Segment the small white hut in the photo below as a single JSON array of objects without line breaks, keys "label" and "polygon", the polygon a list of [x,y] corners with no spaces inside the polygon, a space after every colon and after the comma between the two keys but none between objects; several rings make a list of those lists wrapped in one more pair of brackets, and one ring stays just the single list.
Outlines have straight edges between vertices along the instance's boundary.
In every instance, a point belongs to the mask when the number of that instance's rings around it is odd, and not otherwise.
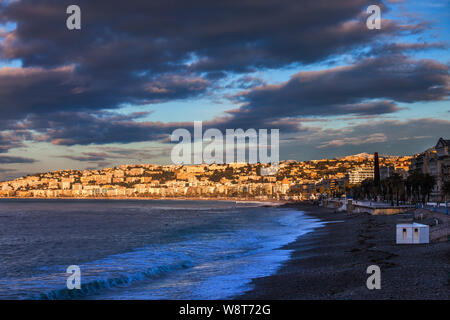
[{"label": "small white hut", "polygon": [[429,243],[429,226],[417,223],[410,223],[406,224],[396,224],[396,244],[420,244]]}]

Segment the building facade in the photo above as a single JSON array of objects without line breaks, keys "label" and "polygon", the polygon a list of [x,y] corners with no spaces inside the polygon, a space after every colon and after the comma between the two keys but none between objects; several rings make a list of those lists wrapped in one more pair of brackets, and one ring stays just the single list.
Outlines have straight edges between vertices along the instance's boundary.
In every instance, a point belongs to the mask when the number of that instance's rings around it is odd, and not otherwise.
[{"label": "building facade", "polygon": [[351,171],[350,171],[348,175],[350,184],[358,184],[367,179],[374,179],[374,168],[372,167],[360,167]]},{"label": "building facade", "polygon": [[443,183],[450,180],[450,156],[449,152],[450,148],[450,140],[446,139],[440,138],[435,147],[417,155],[411,160],[410,172],[419,172],[433,176],[436,180],[436,184],[434,189],[430,196],[430,200],[434,202],[439,201],[443,201],[444,197],[442,191]]}]

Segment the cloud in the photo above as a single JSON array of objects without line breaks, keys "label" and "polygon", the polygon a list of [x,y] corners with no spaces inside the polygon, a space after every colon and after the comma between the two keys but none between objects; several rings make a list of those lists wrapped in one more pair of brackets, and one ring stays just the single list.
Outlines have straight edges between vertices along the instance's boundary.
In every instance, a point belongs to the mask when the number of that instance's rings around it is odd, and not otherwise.
[{"label": "cloud", "polygon": [[13,156],[0,156],[0,164],[12,164],[16,163],[21,164],[28,163],[32,163],[36,162],[36,160],[28,158],[19,157]]},{"label": "cloud", "polygon": [[[185,128],[193,134],[194,122],[171,122],[165,123],[157,121],[141,121],[149,113],[145,112],[122,114],[101,111],[96,113],[88,112],[59,112],[47,115],[38,115],[32,114],[16,125],[17,129],[29,131],[29,139],[38,142],[49,142],[55,145],[66,146],[95,144],[99,145],[115,143],[124,144],[135,142],[142,142],[157,141],[165,143],[169,142],[169,138],[173,131],[180,128]],[[298,132],[303,130],[298,120],[294,119],[285,119],[279,118],[267,122],[255,124],[257,129],[262,128],[275,128],[285,131]],[[229,116],[215,118],[210,121],[204,121],[202,125],[204,131],[210,128],[217,128],[223,132],[227,129],[242,128],[249,123],[236,123]],[[99,153],[69,156],[70,159],[79,161],[102,160],[107,155]],[[127,149],[110,150],[110,148],[104,151],[109,153],[108,158],[117,157],[121,152],[130,155]],[[161,156],[161,152],[167,154],[166,150],[154,150],[154,154],[149,156]],[[148,151],[145,157],[149,157]]]},{"label": "cloud", "polygon": [[[368,58],[354,65],[338,67],[317,71],[299,72],[288,81],[278,85],[265,85],[254,87],[240,92],[234,98],[244,105],[239,108],[227,111],[225,115],[203,123],[204,129],[214,127],[223,131],[228,128],[279,128],[281,133],[298,132],[309,130],[303,126],[304,118],[350,115],[357,115],[360,119],[398,112],[397,102],[437,101],[447,99],[449,83],[448,66],[429,60],[415,60],[398,55],[375,58]],[[165,123],[154,121],[142,121],[142,117],[149,116],[148,112],[133,113],[128,115],[102,111],[95,112],[58,112],[51,114],[40,115],[30,114],[17,128],[32,130],[38,133],[34,138],[40,141],[48,141],[56,145],[123,143],[146,141],[160,141],[167,140],[172,131],[178,128],[192,130],[193,124],[189,122],[173,122]]]},{"label": "cloud", "polygon": [[283,117],[328,116],[333,116],[349,114],[360,115],[379,115],[399,111],[396,102],[439,101],[447,98],[449,90],[449,67],[432,60],[413,60],[402,55],[393,55],[365,59],[356,64],[317,71],[299,72],[288,81],[278,85],[265,85],[238,93],[235,98],[242,103],[242,107],[229,113],[236,122],[246,120],[254,122],[260,119],[264,120]]},{"label": "cloud", "polygon": [[386,142],[387,138],[385,134],[381,133],[374,133],[369,136],[365,137],[354,137],[338,139],[335,139],[325,142],[318,146],[318,148],[336,147],[340,147],[346,145],[360,145],[364,144],[377,143]]},{"label": "cloud", "polygon": [[447,44],[443,42],[432,42],[412,43],[408,43],[399,42],[395,43],[383,43],[375,44],[373,47],[366,55],[371,56],[387,55],[398,54],[407,53],[405,52],[423,51],[431,49],[438,49],[443,50],[448,48]]},{"label": "cloud", "polygon": [[[276,85],[265,84],[241,91],[232,98],[243,104],[240,108],[229,110],[223,115],[203,123],[204,129],[213,127],[224,131],[229,128],[279,128],[282,134],[308,131],[304,118],[351,115],[363,119],[396,112],[400,109],[396,103],[401,102],[435,101],[447,99],[449,84],[448,66],[432,60],[413,60],[401,55],[391,55],[374,58],[367,58],[356,64],[315,71],[299,72],[283,83]],[[19,132],[14,145],[5,141],[2,150],[2,142],[8,139],[0,139],[0,150],[6,151],[20,143],[20,138],[27,134],[27,139],[50,142],[55,145],[79,145],[140,142],[145,141],[167,141],[170,134],[177,128],[193,129],[192,122],[171,122],[167,123],[142,120],[151,114],[146,111],[122,114],[106,111],[91,111],[61,111],[50,113],[28,114],[26,118],[13,125],[8,121],[8,130]],[[180,86],[192,91],[203,90],[204,81],[175,76],[162,78],[145,89],[156,94],[168,94],[168,87],[177,87],[176,91],[180,92]],[[348,139],[340,140],[335,138],[334,144],[355,144],[361,140]],[[247,83],[260,80],[253,77],[241,77],[237,83]],[[41,69],[27,71],[31,75],[40,75]],[[72,69],[54,70],[56,77],[61,72],[71,72]],[[10,69],[3,74],[16,74],[15,70]],[[88,161],[90,157],[82,156],[77,160]],[[15,84],[21,83],[18,79]]]},{"label": "cloud", "polygon": [[258,77],[246,75],[247,76],[243,76],[238,79],[233,81],[226,86],[228,88],[251,89],[249,88],[266,85],[268,83],[263,79]]},{"label": "cloud", "polygon": [[385,120],[364,122],[338,129],[325,129],[321,127],[308,127],[307,131],[298,133],[295,137],[282,141],[282,145],[280,146],[281,158],[286,159],[293,158],[305,160],[337,157],[364,152],[380,152],[384,154],[399,155],[410,155],[421,152],[435,145],[439,137],[450,137],[450,120],[427,118],[418,118],[420,119],[400,120]]},{"label": "cloud", "polygon": [[[430,27],[425,23],[408,24],[403,21],[382,20],[383,28],[375,32],[367,30],[365,9],[370,5],[379,4],[385,14],[389,9],[380,1],[364,0],[274,0],[244,1],[232,0],[221,2],[206,0],[181,1],[101,0],[77,0],[82,12],[82,28],[80,32],[68,31],[65,25],[67,3],[56,0],[20,0],[0,3],[0,24],[14,22],[15,29],[0,30],[0,57],[4,62],[21,61],[22,67],[0,67],[0,90],[2,119],[0,125],[0,154],[25,145],[24,141],[49,142],[56,146],[95,145],[97,150],[63,155],[68,159],[84,162],[106,163],[111,159],[146,156],[135,150],[98,150],[102,144],[153,141],[166,141],[173,130],[179,128],[192,129],[193,123],[148,121],[149,113],[144,105],[183,99],[218,96],[238,91],[233,97],[234,108],[204,123],[204,128],[279,128],[282,133],[299,135],[304,138],[313,155],[330,150],[337,152],[387,144],[393,139],[403,146],[395,133],[384,132],[397,126],[403,138],[411,134],[401,123],[378,122],[380,129],[373,128],[370,122],[365,128],[353,126],[341,130],[331,131],[305,125],[334,116],[346,116],[364,119],[393,114],[400,110],[399,104],[447,99],[449,86],[448,66],[432,60],[413,60],[402,53],[446,47],[440,43],[406,43],[399,41],[397,36],[416,34]],[[296,66],[300,70],[313,63],[341,62],[345,57],[362,58],[348,65],[316,71],[301,71],[282,84],[271,84],[249,72]],[[115,112],[125,105],[141,106],[142,112],[126,114]],[[159,156],[166,155],[168,150],[157,150],[149,155]]]},{"label": "cloud", "polygon": [[[385,34],[393,34],[403,27],[392,22],[375,35],[367,30],[365,23],[365,8],[375,3],[387,11],[382,2],[377,0],[344,0],[336,1],[317,0],[313,2],[306,0],[266,0],[245,2],[234,0],[219,3],[213,1],[203,0],[163,2],[132,0],[125,2],[118,0],[77,0],[82,12],[82,32],[69,32],[65,27],[65,11],[67,4],[57,0],[23,0],[0,8],[0,21],[15,21],[18,25],[2,47],[3,57],[11,59],[23,59],[25,65],[52,67],[75,63],[85,69],[115,73],[144,70],[155,72],[173,70],[181,66],[187,66],[194,70],[213,71],[228,70],[233,71],[246,70],[252,67],[272,67],[294,62],[311,62],[318,61],[341,50],[352,48],[356,45],[369,42]],[[105,67],[114,67],[109,72]]]},{"label": "cloud", "polygon": [[[21,60],[23,68],[0,68],[0,94],[2,98],[1,112],[10,119],[21,119],[32,113],[49,113],[59,111],[87,111],[119,108],[124,104],[144,104],[196,97],[213,88],[211,81],[231,74],[260,69],[281,67],[294,63],[314,63],[386,37],[422,29],[421,25],[409,25],[387,20],[382,30],[375,33],[367,31],[365,7],[378,3],[384,10],[388,10],[380,0],[342,0],[338,1],[318,0],[266,0],[245,2],[234,0],[219,2],[204,0],[160,2],[135,0],[126,1],[118,0],[77,0],[82,12],[82,31],[71,31],[66,28],[66,3],[56,0],[24,0],[4,3],[0,6],[0,23],[15,23],[16,28],[7,32],[0,44],[0,58],[7,60]],[[247,81],[247,88],[257,83]]]},{"label": "cloud", "polygon": [[107,113],[65,112],[62,112],[43,117],[36,115],[30,115],[23,123],[26,127],[39,133],[35,138],[40,141],[48,141],[55,145],[66,145],[68,146],[78,144],[83,145],[92,144],[123,143],[160,140],[166,138],[173,130],[185,124],[175,123],[165,124],[161,122],[146,122],[135,121],[131,119],[130,115],[123,115]]},{"label": "cloud", "polygon": [[0,131],[0,153],[5,153],[9,151],[10,149],[22,147],[24,146],[23,141],[24,138],[29,137],[28,133],[21,130],[6,130],[4,131]]},{"label": "cloud", "polygon": [[204,92],[208,86],[209,82],[201,78],[187,75],[172,75],[168,74],[154,78],[131,76],[127,77],[96,80],[76,73],[76,69],[74,65],[50,69],[46,69],[38,67],[22,68],[4,67],[0,69],[0,95],[2,99],[1,111],[4,118],[9,119],[21,119],[30,114],[44,114],[62,111],[73,111],[90,110],[94,111],[107,108],[116,108],[126,103],[136,103],[140,104],[185,98],[198,95]]},{"label": "cloud", "polygon": [[107,153],[91,152],[83,152],[82,155],[78,156],[70,155],[64,155],[60,156],[60,157],[72,160],[84,162],[91,162],[104,161],[111,155],[105,154]]},{"label": "cloud", "polygon": [[148,147],[144,149],[128,148],[109,147],[101,146],[96,148],[99,152],[82,152],[76,155],[71,154],[69,155],[62,155],[59,157],[82,162],[93,162],[102,164],[114,160],[120,160],[129,161],[129,159],[135,159],[137,160],[144,159],[148,160],[154,158],[162,157],[166,157],[170,155],[171,148],[170,146],[164,147]]}]

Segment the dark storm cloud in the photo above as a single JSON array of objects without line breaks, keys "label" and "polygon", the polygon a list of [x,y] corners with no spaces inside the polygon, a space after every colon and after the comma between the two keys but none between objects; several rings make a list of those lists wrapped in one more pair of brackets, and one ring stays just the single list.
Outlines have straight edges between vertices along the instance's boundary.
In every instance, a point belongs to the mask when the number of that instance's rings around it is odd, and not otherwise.
[{"label": "dark storm cloud", "polygon": [[[85,112],[60,112],[44,116],[31,114],[17,127],[25,127],[36,133],[32,137],[34,141],[49,142],[55,145],[65,145],[63,146],[98,144],[119,143],[123,144],[127,143],[149,141],[169,142],[170,136],[174,130],[181,128],[187,129],[193,135],[194,122],[172,122],[166,123],[154,121],[143,121],[142,117],[149,113],[136,113],[125,115],[108,112],[89,113]],[[253,128],[276,128],[288,132],[298,132],[302,130],[298,120],[288,119],[272,119],[265,122],[254,123]],[[230,117],[219,117],[209,121],[204,121],[202,125],[204,131],[210,128],[216,128],[225,133],[226,129],[248,128],[249,123],[236,121]],[[130,152],[123,149],[106,153],[85,154],[76,158],[69,156],[69,159],[81,161],[97,161],[106,158],[120,158]],[[166,149],[158,152],[166,152]]]},{"label": "dark storm cloud", "polygon": [[[335,68],[314,72],[300,72],[288,81],[279,85],[266,85],[249,89],[241,93],[236,97],[245,105],[240,108],[228,111],[226,115],[203,123],[204,130],[211,127],[217,128],[223,132],[229,128],[277,128],[284,133],[306,131],[301,117],[355,115],[362,118],[392,113],[399,110],[396,102],[432,101],[445,99],[448,94],[449,77],[448,66],[429,60],[412,60],[400,55],[366,59],[354,65]],[[85,112],[59,112],[48,116],[30,115],[20,125],[40,133],[39,139],[58,145],[121,143],[144,141],[166,141],[173,130],[181,127],[192,131],[193,123],[187,122],[169,123],[141,121],[148,113],[136,113],[129,115],[121,115],[108,112],[89,113]],[[379,141],[383,137],[367,135],[367,142]]]},{"label": "dark storm cloud", "polygon": [[11,164],[18,163],[16,164],[32,163],[36,162],[36,160],[28,158],[19,157],[13,156],[0,156],[0,164]]},{"label": "dark storm cloud", "polygon": [[386,114],[395,112],[401,109],[395,105],[397,104],[390,101],[374,101],[376,102],[371,102],[355,104],[343,105],[336,108],[336,112],[337,111],[342,114],[355,114],[359,116],[369,116]]},{"label": "dark storm cloud", "polygon": [[260,118],[265,119],[284,117],[315,116],[328,116],[348,114],[365,115],[377,115],[394,112],[399,109],[394,102],[410,102],[443,100],[449,95],[449,67],[432,60],[413,60],[401,55],[395,55],[366,59],[354,65],[334,68],[321,71],[301,72],[295,75],[288,81],[279,85],[267,85],[254,88],[240,93],[235,97],[244,104],[241,108],[230,112],[235,120]]},{"label": "dark storm cloud", "polygon": [[[2,111],[5,117],[18,119],[30,113],[111,109],[119,107],[124,103],[141,104],[193,97],[205,92],[211,84],[210,80],[224,77],[229,72],[242,72],[259,68],[278,67],[295,62],[307,63],[320,61],[330,56],[349,51],[356,46],[369,43],[385,35],[392,35],[422,29],[421,25],[401,25],[391,21],[384,21],[382,30],[370,33],[365,24],[367,5],[378,4],[387,10],[380,1],[366,0],[315,1],[303,0],[216,1],[202,0],[187,1],[95,0],[80,0],[70,3],[58,0],[21,0],[0,6],[0,22],[17,22],[17,28],[5,35],[4,41],[0,42],[0,54],[2,59],[21,59],[23,67],[0,71],[0,94],[2,98]],[[66,27],[66,9],[69,4],[79,4],[82,14],[82,30],[69,32]]]},{"label": "dark storm cloud", "polygon": [[[0,90],[2,118],[14,120],[0,123],[0,129],[9,130],[20,137],[60,145],[122,143],[157,140],[167,140],[169,134],[176,128],[192,129],[192,122],[169,123],[141,121],[148,113],[124,115],[103,111],[120,107],[124,104],[143,104],[195,97],[207,93],[215,81],[236,73],[280,67],[294,63],[306,64],[320,61],[393,36],[421,31],[425,28],[424,24],[410,25],[384,20],[382,30],[368,30],[365,23],[367,6],[377,4],[387,11],[380,1],[364,0],[317,1],[302,0],[215,1],[205,0],[184,1],[98,0],[78,0],[70,3],[58,0],[23,0],[0,5],[0,23],[17,22],[17,28],[10,32],[1,31],[0,54],[1,59],[21,59],[23,68],[0,68]],[[232,85],[236,88],[247,88],[237,99],[243,106],[205,123],[203,128],[276,128],[288,132],[307,132],[296,117],[345,115],[370,116],[398,111],[397,102],[441,100],[448,89],[448,68],[434,61],[412,61],[396,55],[365,60],[352,66],[315,72],[301,72],[283,85],[267,85],[260,79],[244,75]],[[69,4],[78,4],[82,11],[82,31],[69,31],[66,27],[66,9]],[[0,152],[5,152],[13,147],[21,146],[19,139],[7,140],[0,137]],[[86,161],[101,161],[105,155],[84,154],[73,160]],[[390,48],[390,54],[413,48]],[[33,129],[33,136],[25,131]]]},{"label": "dark storm cloud", "polygon": [[35,138],[37,140],[50,142],[56,145],[73,145],[78,144],[85,145],[93,143],[101,144],[112,143],[124,143],[165,139],[174,129],[184,125],[184,124],[177,123],[165,124],[161,122],[140,122],[131,119],[129,115],[113,115],[109,113],[99,113],[95,114],[83,112],[60,112],[44,117],[36,115],[31,115],[23,122],[25,126],[39,133]]},{"label": "dark storm cloud", "polygon": [[[303,132],[307,129],[301,125],[304,121],[299,117],[322,116],[355,115],[362,118],[392,113],[400,109],[395,102],[408,102],[442,100],[448,95],[448,86],[449,80],[448,67],[430,60],[412,60],[400,55],[366,59],[354,65],[323,70],[315,72],[300,72],[288,81],[279,85],[265,85],[249,89],[238,94],[237,99],[244,104],[241,108],[228,111],[226,115],[203,123],[204,130],[211,127],[217,128],[223,132],[229,128],[278,128],[282,132]],[[56,145],[79,145],[114,143],[126,143],[144,141],[167,141],[170,134],[177,128],[185,128],[192,131],[193,123],[189,122],[168,123],[144,121],[149,112],[134,113],[126,115],[103,111],[91,112],[65,112],[46,114],[30,114],[13,129],[19,130],[28,129],[38,133],[32,139],[50,142]],[[156,82],[146,90],[159,91],[163,87]],[[381,136],[368,137],[366,142],[377,141]],[[256,79],[243,77],[244,83]],[[198,84],[194,80],[193,87]]]},{"label": "dark storm cloud", "polygon": [[371,50],[360,55],[361,58],[377,56],[388,55],[402,54],[410,52],[418,52],[433,49],[443,50],[448,49],[448,44],[441,42],[430,42],[414,43],[399,42],[395,43],[377,43],[372,46]]},{"label": "dark storm cloud", "polygon": [[[14,148],[22,147],[24,146],[23,142],[22,142],[24,138],[29,138],[30,136],[28,132],[22,132],[22,130],[18,129],[16,130],[0,131],[0,153],[5,153]],[[2,123],[0,120],[0,124]]]},{"label": "dark storm cloud", "polygon": [[89,77],[78,74],[75,67],[67,66],[53,69],[31,68],[0,68],[0,95],[2,99],[1,110],[4,119],[19,119],[30,113],[40,114],[63,111],[97,110],[107,108],[113,108],[125,103],[148,103],[165,101],[169,99],[180,99],[200,94],[208,87],[208,81],[197,77],[180,75],[168,74],[150,79],[143,76],[130,76],[122,78],[113,78],[97,81]]},{"label": "dark storm cloud", "polygon": [[[26,66],[34,65],[52,67],[78,62],[83,68],[105,70],[113,67],[113,72],[148,70],[156,71],[171,70],[178,64],[182,65],[194,55],[199,59],[190,67],[197,70],[240,70],[262,66],[276,66],[295,61],[311,62],[320,60],[336,51],[373,40],[378,37],[366,29],[364,11],[370,5],[377,4],[387,10],[380,1],[367,0],[313,1],[304,0],[214,1],[205,0],[181,1],[99,0],[95,1],[79,0],[72,3],[79,5],[82,11],[82,31],[70,32],[65,27],[67,2],[56,0],[22,0],[5,7],[0,14],[0,21],[15,21],[19,23],[16,31],[10,35],[2,49],[5,58],[21,58]],[[385,28],[377,35],[399,31],[405,28],[386,22]]]}]

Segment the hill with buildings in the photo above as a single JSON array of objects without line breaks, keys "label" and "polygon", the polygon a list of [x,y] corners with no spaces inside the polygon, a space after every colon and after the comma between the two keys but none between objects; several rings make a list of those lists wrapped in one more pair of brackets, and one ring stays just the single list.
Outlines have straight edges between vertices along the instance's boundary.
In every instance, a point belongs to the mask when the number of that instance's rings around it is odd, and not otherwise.
[{"label": "hill with buildings", "polygon": [[[170,197],[235,198],[249,198],[262,200],[273,199],[290,199],[297,200],[313,198],[319,193],[343,193],[348,186],[359,183],[368,178],[373,178],[373,156],[365,153],[336,159],[327,159],[304,161],[282,161],[276,174],[271,176],[261,175],[261,169],[266,165],[241,163],[201,165],[164,165],[144,164],[126,165],[98,170],[62,170],[31,175],[0,183],[0,197],[25,197],[44,198],[67,197],[85,198],[94,197],[109,197],[113,198],[132,197],[164,198]],[[407,175],[412,157],[404,157],[381,157],[380,162],[381,168],[388,174],[392,171]]]}]

